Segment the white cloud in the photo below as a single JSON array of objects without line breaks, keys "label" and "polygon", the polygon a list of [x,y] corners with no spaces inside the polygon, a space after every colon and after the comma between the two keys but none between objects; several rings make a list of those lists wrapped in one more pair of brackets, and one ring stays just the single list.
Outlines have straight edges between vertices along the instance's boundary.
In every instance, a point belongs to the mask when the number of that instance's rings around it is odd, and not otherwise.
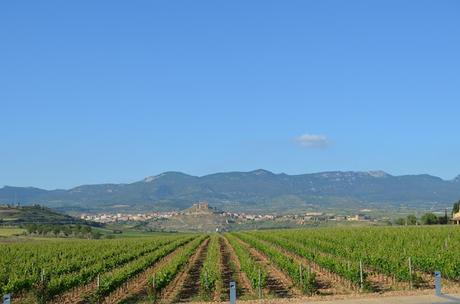
[{"label": "white cloud", "polygon": [[303,135],[296,137],[295,140],[300,146],[307,148],[324,148],[328,146],[329,142],[326,136],[322,135],[312,134],[303,134]]}]

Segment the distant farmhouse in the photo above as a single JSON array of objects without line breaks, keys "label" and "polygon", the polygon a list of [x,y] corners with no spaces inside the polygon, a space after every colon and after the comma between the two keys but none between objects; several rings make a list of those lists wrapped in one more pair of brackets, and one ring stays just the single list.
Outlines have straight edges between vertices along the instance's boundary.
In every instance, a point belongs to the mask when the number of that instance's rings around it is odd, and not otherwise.
[{"label": "distant farmhouse", "polygon": [[455,224],[459,225],[460,223],[460,211],[458,212],[453,214],[452,220]]},{"label": "distant farmhouse", "polygon": [[356,214],[356,215],[348,217],[347,218],[348,221],[367,221],[371,219],[369,216],[361,214]]}]

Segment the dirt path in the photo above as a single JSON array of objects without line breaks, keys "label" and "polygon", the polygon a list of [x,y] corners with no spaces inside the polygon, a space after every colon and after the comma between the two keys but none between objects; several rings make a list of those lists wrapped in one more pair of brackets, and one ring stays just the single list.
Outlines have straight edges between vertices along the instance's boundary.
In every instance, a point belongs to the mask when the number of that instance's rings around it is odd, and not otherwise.
[{"label": "dirt path", "polygon": [[[424,291],[422,292],[414,293],[410,295],[404,295],[388,294],[376,296],[371,296],[367,294],[355,295],[344,298],[336,297],[310,298],[271,299],[243,301],[238,301],[239,303],[250,304],[302,304],[306,303],[311,304],[449,304],[460,303],[460,292],[438,296],[434,296],[433,291]],[[199,302],[195,302],[194,304],[199,304]]]},{"label": "dirt path", "polygon": [[[220,296],[220,299],[225,300],[229,300],[229,286],[231,281],[232,281],[234,274],[230,264],[231,260],[229,251],[222,237],[219,237],[219,242],[221,258],[221,272],[222,280],[223,284]],[[237,281],[237,286],[239,285]]]},{"label": "dirt path", "polygon": [[97,289],[97,282],[98,281],[94,280],[93,281],[87,284],[74,288],[67,292],[54,298],[51,303],[56,304],[73,304],[82,302],[82,298],[85,294],[89,294],[93,291]]},{"label": "dirt path", "polygon": [[249,279],[243,271],[241,271],[241,265],[239,260],[233,248],[225,237],[222,237],[221,240],[229,256],[229,259],[234,266],[235,267],[234,271],[237,273],[233,276],[236,280],[237,286],[237,297],[242,297],[249,296],[251,297],[255,295],[254,289],[253,289]]},{"label": "dirt path", "polygon": [[237,240],[248,249],[249,253],[253,256],[257,263],[263,266],[267,271],[267,276],[266,291],[278,297],[283,298],[297,296],[301,295],[301,293],[298,289],[294,287],[294,284],[290,278],[282,271],[277,268],[271,263],[269,258],[245,242],[240,239]]},{"label": "dirt path", "polygon": [[181,301],[188,301],[199,292],[200,282],[200,272],[202,264],[206,256],[207,249],[209,244],[209,237],[198,248],[196,252],[184,269],[165,289],[162,293],[161,298],[161,303],[173,303]]},{"label": "dirt path", "polygon": [[206,257],[209,241],[206,242],[206,243],[199,252],[196,259],[189,270],[188,275],[183,284],[177,296],[177,301],[182,302],[189,302],[194,297],[198,294],[201,285],[200,280],[200,274],[203,263]]}]

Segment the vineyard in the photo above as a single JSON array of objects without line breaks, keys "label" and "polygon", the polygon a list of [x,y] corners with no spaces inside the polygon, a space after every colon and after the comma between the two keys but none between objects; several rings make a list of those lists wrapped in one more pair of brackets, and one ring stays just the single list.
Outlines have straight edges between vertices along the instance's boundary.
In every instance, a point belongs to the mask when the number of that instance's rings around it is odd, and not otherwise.
[{"label": "vineyard", "polygon": [[200,301],[229,301],[229,282],[236,282],[238,299],[306,297],[326,297],[332,295],[348,295],[413,291],[433,288],[433,271],[441,271],[445,288],[458,291],[460,287],[460,228],[454,226],[434,227],[409,227],[328,228],[250,231],[219,234],[176,234],[134,238],[124,238],[105,240],[53,240],[0,244],[0,289],[3,294],[13,294],[13,303],[164,303]]}]

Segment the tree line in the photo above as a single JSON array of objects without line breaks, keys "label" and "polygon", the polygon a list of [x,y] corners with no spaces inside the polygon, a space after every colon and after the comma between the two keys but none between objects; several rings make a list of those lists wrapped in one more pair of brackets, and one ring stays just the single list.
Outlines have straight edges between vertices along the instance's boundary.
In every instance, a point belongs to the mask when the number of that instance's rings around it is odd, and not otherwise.
[{"label": "tree line", "polygon": [[402,217],[395,220],[393,224],[400,225],[416,225],[420,224],[425,225],[445,225],[450,223],[450,219],[452,218],[454,214],[460,212],[460,200],[454,204],[450,215],[449,217],[446,210],[444,215],[439,216],[431,212],[426,213],[421,216],[420,219],[413,215],[409,215],[406,217]]},{"label": "tree line", "polygon": [[103,235],[99,232],[95,231],[89,226],[81,225],[70,225],[48,224],[29,224],[25,226],[28,235],[41,236],[67,237],[82,238],[94,239],[98,239]]}]

